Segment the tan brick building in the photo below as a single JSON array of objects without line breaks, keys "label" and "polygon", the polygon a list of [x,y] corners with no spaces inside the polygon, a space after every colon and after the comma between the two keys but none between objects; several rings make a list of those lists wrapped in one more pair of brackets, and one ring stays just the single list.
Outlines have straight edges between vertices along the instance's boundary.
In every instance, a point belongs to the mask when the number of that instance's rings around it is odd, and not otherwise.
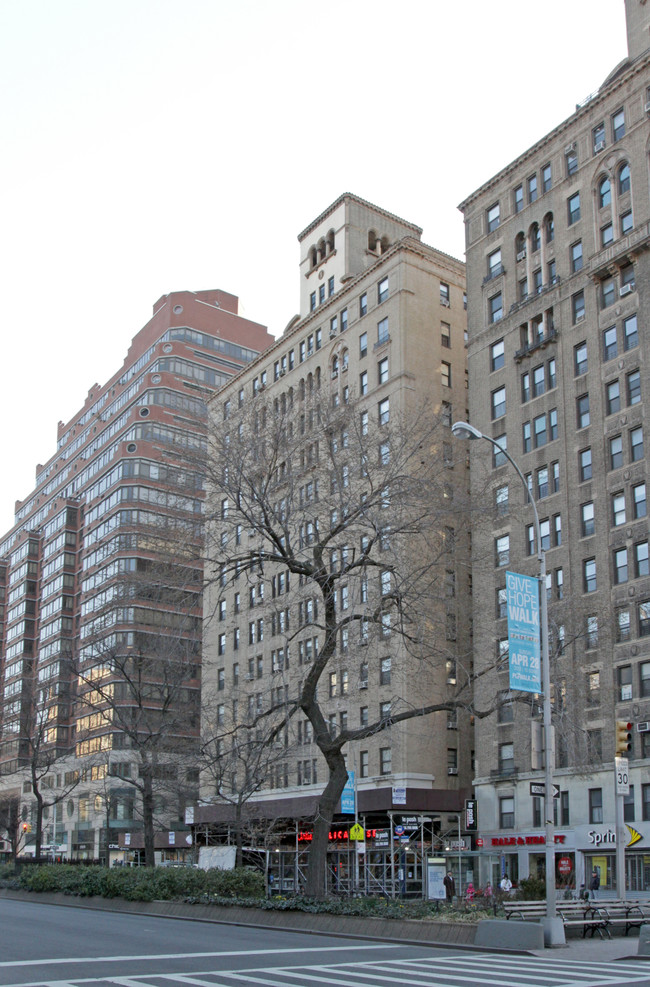
[{"label": "tan brick building", "polygon": [[[627,850],[627,885],[631,891],[650,889],[650,567],[646,498],[650,275],[650,204],[648,186],[650,131],[650,9],[641,0],[626,0],[629,52],[596,92],[575,108],[576,112],[462,202],[466,228],[468,289],[470,422],[506,447],[523,471],[538,507],[547,565],[556,779],[562,793],[557,803],[557,857],[578,887],[597,865],[603,886],[614,887],[614,735],[616,718],[635,721],[629,792],[625,807],[625,821],[642,835]],[[471,443],[472,494],[492,506],[488,516],[477,520],[474,533],[474,621],[477,670],[496,666],[478,684],[478,703],[492,695],[508,696],[505,570],[536,574],[531,510],[512,467],[485,442]],[[536,700],[510,705],[477,726],[479,820],[485,848],[481,880],[498,878],[504,864],[515,879],[543,868],[542,807],[531,795],[531,724],[541,712]]]},{"label": "tan brick building", "polygon": [[[229,384],[211,403],[216,420],[226,419],[234,437],[255,406],[268,408],[267,433],[273,431],[271,419],[289,409],[286,428],[305,436],[300,468],[300,502],[309,501],[315,527],[328,530],[337,509],[337,491],[323,469],[328,436],[323,418],[330,419],[354,400],[360,402],[362,429],[412,415],[423,405],[445,418],[435,451],[450,499],[467,485],[465,458],[453,464],[450,425],[453,415],[464,416],[466,406],[464,264],[422,243],[420,228],[348,193],[332,204],[300,234],[300,311],[274,345]],[[298,578],[267,567],[251,584],[250,574],[223,575],[205,594],[204,693],[215,692],[216,719],[224,725],[225,744],[233,721],[249,722],[284,690],[289,698],[322,642],[322,599],[308,597]],[[473,744],[468,714],[462,712],[409,720],[350,745],[346,763],[357,775],[359,816],[368,833],[365,880],[393,887],[392,827],[406,820],[430,845],[432,830],[444,830],[471,791]],[[329,666],[318,687],[328,693],[323,705],[332,731],[374,720],[405,702],[422,703],[454,695],[459,674],[454,656],[461,655],[466,670],[470,648],[469,629],[465,620],[468,588],[466,531],[457,531],[457,551],[450,554],[435,620],[445,658],[414,682],[402,641],[387,626],[380,635],[352,629],[342,634],[334,666]],[[273,871],[283,888],[294,887],[296,834],[308,839],[318,794],[327,778],[309,724],[297,714],[252,800],[251,815],[282,820],[282,835],[291,854],[274,856]],[[215,797],[214,781],[207,778],[195,817],[198,832],[220,840],[234,809],[226,802],[238,785],[226,778],[223,798]],[[341,883],[350,876],[346,816],[339,815],[331,843],[331,871]],[[369,606],[367,592],[353,578],[341,591],[340,608]],[[407,868],[411,890],[422,888],[421,853],[410,847]],[[331,566],[361,550],[358,545],[332,549]],[[226,504],[211,536],[216,541],[226,536]],[[348,438],[344,428],[340,442],[345,449]],[[358,475],[358,465],[351,464],[351,478]]]}]

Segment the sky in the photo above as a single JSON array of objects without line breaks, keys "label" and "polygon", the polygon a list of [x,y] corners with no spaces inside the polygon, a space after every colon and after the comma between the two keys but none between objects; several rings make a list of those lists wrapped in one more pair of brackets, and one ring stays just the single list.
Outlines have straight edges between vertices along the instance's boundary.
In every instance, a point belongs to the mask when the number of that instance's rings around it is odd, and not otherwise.
[{"label": "sky", "polygon": [[0,0],[0,284],[2,296],[0,535],[13,525],[14,503],[33,490],[36,466],[55,454],[57,421],[72,418],[94,383],[104,383],[121,365],[133,336],[149,320],[155,300],[171,290],[220,288],[240,296],[240,313],[280,334],[298,309],[298,233],[344,191],[354,193],[422,227],[424,242],[463,259],[464,231],[458,203],[574,111],[626,54],[624,0],[491,0],[390,0],[274,0]]}]

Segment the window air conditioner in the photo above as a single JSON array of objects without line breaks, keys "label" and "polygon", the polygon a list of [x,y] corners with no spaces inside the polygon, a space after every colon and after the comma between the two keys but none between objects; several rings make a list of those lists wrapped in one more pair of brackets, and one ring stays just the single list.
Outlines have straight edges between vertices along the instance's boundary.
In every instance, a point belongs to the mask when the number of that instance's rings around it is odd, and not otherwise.
[{"label": "window air conditioner", "polygon": [[448,767],[448,775],[452,776],[453,775],[457,775],[458,773],[458,768],[456,767]]},{"label": "window air conditioner", "polygon": [[628,283],[630,284],[623,285],[620,289],[620,295],[621,297],[630,293],[631,293],[634,288],[634,283]]},{"label": "window air conditioner", "polygon": [[565,147],[565,154],[569,154],[575,151],[576,149],[576,142],[572,142]]},{"label": "window air conditioner", "polygon": [[359,683],[359,689],[367,689],[368,687],[368,683],[364,681]]},{"label": "window air conditioner", "polygon": [[604,140],[601,140],[596,143],[594,147],[594,152],[597,153],[605,149],[606,144]]},{"label": "window air conditioner", "polygon": [[440,304],[444,306],[445,307],[450,307],[450,303],[449,299],[443,298],[440,299]]},{"label": "window air conditioner", "polygon": [[641,733],[650,732],[650,721],[637,722],[637,732]]},{"label": "window air conditioner", "polygon": [[525,249],[517,253],[516,258],[518,262],[526,258],[526,251]]}]

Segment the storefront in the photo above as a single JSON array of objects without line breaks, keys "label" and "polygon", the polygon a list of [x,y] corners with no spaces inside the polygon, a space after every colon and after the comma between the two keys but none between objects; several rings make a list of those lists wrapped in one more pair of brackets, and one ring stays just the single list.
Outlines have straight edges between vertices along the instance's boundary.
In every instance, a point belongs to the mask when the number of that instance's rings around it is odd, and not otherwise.
[{"label": "storefront", "polygon": [[[479,886],[483,887],[489,881],[495,889],[506,873],[516,888],[522,878],[533,877],[546,880],[545,833],[528,831],[520,833],[505,833],[481,834],[478,843],[482,844],[478,865],[478,874]],[[563,830],[555,833],[555,876],[557,889],[572,889],[576,887],[576,850],[573,830]]]},{"label": "storefront", "polygon": [[[616,831],[613,825],[600,824],[576,827],[575,833],[579,859],[579,868],[581,862],[580,884],[588,888],[590,876],[595,868],[600,878],[600,890],[609,891],[615,890],[617,882],[616,859]],[[624,824],[627,840],[625,850],[626,888],[628,893],[650,891],[650,822]]]}]

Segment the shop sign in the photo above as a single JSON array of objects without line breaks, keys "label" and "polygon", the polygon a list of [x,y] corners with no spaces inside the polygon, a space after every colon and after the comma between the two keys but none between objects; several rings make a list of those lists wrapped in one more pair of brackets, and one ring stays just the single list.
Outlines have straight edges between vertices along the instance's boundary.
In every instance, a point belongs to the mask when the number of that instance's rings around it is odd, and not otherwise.
[{"label": "shop sign", "polygon": [[405,829],[412,830],[420,828],[420,819],[416,816],[402,816],[402,824]]},{"label": "shop sign", "polygon": [[392,787],[392,805],[406,805],[406,787]]},{"label": "shop sign", "polygon": [[482,838],[477,838],[476,840],[476,844],[477,848],[482,848],[484,844],[484,842]]},{"label": "shop sign", "polygon": [[604,845],[616,845],[616,834],[614,830],[609,829],[604,832],[594,830],[590,830],[587,835],[590,843],[597,847]]},{"label": "shop sign", "polygon": [[558,859],[557,866],[558,870],[560,874],[565,876],[570,874],[572,870],[572,863],[571,858],[563,856]]},{"label": "shop sign", "polygon": [[[342,829],[329,831],[328,838],[331,841],[341,842],[355,839],[347,828]],[[299,831],[298,836],[298,842],[311,842],[313,839],[313,832],[309,831]],[[365,839],[374,839],[379,830],[373,829],[369,829],[365,831]]]},{"label": "shop sign", "polygon": [[470,832],[474,832],[478,829],[477,810],[477,800],[469,799],[465,799],[465,829]]},{"label": "shop sign", "polygon": [[390,835],[388,830],[375,830],[374,843],[375,848],[388,848],[390,845]]},{"label": "shop sign", "polygon": [[[545,845],[545,835],[532,835],[528,836],[495,837],[491,838],[491,846],[511,846],[534,845]],[[563,844],[566,838],[565,834],[556,834],[554,838],[556,844]]]},{"label": "shop sign", "polygon": [[170,846],[174,846],[176,841],[175,838],[175,831],[169,831],[168,836],[168,845]]}]

